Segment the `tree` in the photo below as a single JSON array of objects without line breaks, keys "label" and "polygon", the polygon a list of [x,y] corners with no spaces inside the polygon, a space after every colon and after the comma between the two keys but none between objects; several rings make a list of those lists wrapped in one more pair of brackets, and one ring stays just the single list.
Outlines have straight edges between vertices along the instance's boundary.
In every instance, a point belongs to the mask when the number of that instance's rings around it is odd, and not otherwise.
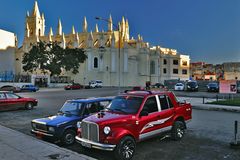
[{"label": "tree", "polygon": [[50,72],[52,77],[54,75],[59,75],[61,74],[63,69],[67,71],[71,71],[73,74],[77,74],[81,63],[85,61],[87,57],[84,52],[83,49],[77,48],[68,48],[64,49],[56,42],[49,43],[41,42],[41,41],[32,46],[31,50],[27,53],[24,54],[22,63],[24,64],[23,69],[32,73],[34,71],[39,70],[43,72],[44,73]]}]

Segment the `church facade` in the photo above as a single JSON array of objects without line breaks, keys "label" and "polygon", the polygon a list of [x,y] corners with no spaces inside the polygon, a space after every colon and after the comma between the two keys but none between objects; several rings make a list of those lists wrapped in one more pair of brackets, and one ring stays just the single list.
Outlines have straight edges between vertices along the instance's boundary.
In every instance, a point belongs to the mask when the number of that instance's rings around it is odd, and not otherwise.
[{"label": "church facade", "polygon": [[[145,81],[151,81],[151,83],[162,82],[165,80],[172,79],[188,80],[189,76],[190,56],[179,54],[176,49],[165,48],[158,46],[150,47],[149,43],[145,42],[139,34],[137,38],[130,38],[130,32],[128,20],[123,17],[121,22],[118,23],[118,28],[115,29],[111,15],[108,20],[108,31],[99,31],[97,23],[94,30],[90,32],[86,17],[84,19],[82,25],[82,30],[80,33],[76,32],[74,26],[72,28],[72,32],[68,34],[64,34],[61,21],[59,18],[57,32],[54,34],[51,27],[46,35],[44,13],[40,14],[37,1],[35,2],[34,7],[31,13],[27,12],[25,26],[25,34],[23,44],[18,50],[16,55],[18,60],[16,67],[16,72],[20,74],[27,74],[23,70],[22,58],[23,54],[31,49],[31,45],[39,41],[50,42],[58,41],[62,47],[83,48],[88,58],[84,63],[80,65],[79,72],[77,75],[63,71],[61,77],[67,77],[75,82],[86,84],[92,80],[102,80],[104,86],[128,86],[145,85]],[[54,78],[43,74],[39,70],[32,74],[33,79],[39,77],[44,78],[49,85],[51,84]]]}]

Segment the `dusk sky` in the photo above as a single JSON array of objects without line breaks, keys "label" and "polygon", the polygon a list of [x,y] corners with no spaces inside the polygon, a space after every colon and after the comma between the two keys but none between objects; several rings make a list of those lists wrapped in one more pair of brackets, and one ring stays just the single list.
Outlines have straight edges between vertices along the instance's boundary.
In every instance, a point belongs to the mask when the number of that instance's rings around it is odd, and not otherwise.
[{"label": "dusk sky", "polygon": [[[73,24],[78,32],[82,32],[82,27],[83,17],[86,16],[88,24],[88,31],[94,30],[97,22],[99,25],[99,31],[108,29],[106,23],[95,20],[96,15],[106,18],[111,14],[115,25],[124,16],[129,20],[130,30],[130,35],[136,38],[139,33],[143,36],[144,40],[150,43],[150,45],[159,45],[164,47],[177,49],[179,53],[190,55],[192,62],[200,61],[204,61],[208,63],[240,62],[240,0],[121,0],[117,1],[113,0],[38,0],[40,12],[44,13],[46,21],[46,33],[47,35],[51,26],[55,34],[59,17],[61,18],[63,27],[65,34],[70,33]],[[17,34],[20,46],[23,40],[25,23],[25,17],[28,10],[31,14],[34,3],[34,0],[1,0],[0,11],[0,28]]]}]

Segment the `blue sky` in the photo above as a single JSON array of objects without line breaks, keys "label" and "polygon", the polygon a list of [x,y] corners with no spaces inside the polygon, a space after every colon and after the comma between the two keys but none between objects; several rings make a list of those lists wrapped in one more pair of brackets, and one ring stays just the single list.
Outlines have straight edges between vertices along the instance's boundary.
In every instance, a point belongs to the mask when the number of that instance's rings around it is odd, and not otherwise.
[{"label": "blue sky", "polygon": [[[89,31],[94,29],[97,22],[100,30],[108,28],[106,23],[95,20],[94,16],[99,16],[108,18],[111,12],[114,23],[120,22],[122,15],[129,19],[130,31],[131,36],[136,37],[139,33],[143,36],[144,40],[148,42],[152,45],[159,45],[163,47],[175,48],[181,53],[190,55],[192,61],[205,61],[209,63],[219,63],[232,61],[236,61],[240,62],[240,0],[121,0],[117,1],[113,0],[38,0],[39,10],[45,14],[46,24],[46,34],[52,25],[54,33],[57,27],[58,18],[61,18],[64,32],[70,33],[73,24],[79,33],[82,29],[82,25],[83,17],[86,16],[88,21]],[[1,0],[0,11],[0,28],[16,33],[19,39],[19,44],[22,44],[24,33],[24,23],[27,10],[32,11],[34,0]]]}]

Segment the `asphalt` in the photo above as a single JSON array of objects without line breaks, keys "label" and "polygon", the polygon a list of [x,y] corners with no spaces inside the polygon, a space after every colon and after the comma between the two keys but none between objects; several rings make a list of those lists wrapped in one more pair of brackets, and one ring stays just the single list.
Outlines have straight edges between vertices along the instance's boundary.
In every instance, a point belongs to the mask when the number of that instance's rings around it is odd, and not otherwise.
[{"label": "asphalt", "polygon": [[[0,125],[0,160],[20,160],[18,159],[26,160],[95,160],[95,159],[69,150],[55,145],[24,134],[20,132],[4,127]],[[203,104],[203,99],[201,98],[177,97],[182,101],[186,101],[192,104],[193,109],[214,110],[228,111],[235,112],[240,112],[240,107],[217,105]],[[213,101],[213,99],[205,99],[205,102]],[[60,89],[55,89],[58,90]]]}]

